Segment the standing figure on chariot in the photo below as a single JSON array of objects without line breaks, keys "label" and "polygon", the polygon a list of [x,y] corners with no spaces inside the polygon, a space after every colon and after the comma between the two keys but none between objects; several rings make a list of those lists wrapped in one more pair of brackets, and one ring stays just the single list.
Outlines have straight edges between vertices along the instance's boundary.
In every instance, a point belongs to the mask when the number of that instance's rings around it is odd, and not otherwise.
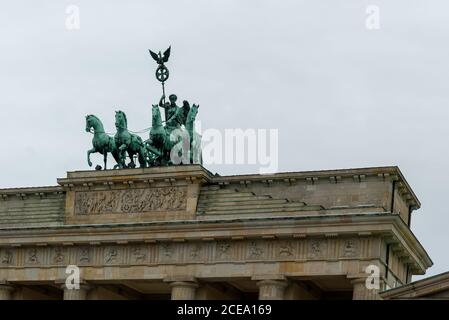
[{"label": "standing figure on chariot", "polygon": [[190,103],[186,100],[183,101],[183,107],[178,107],[176,103],[177,99],[176,95],[173,94],[169,96],[170,102],[164,103],[164,96],[161,97],[159,104],[159,106],[163,108],[165,112],[166,125],[165,126],[168,135],[175,129],[186,125],[187,116],[190,110]]},{"label": "standing figure on chariot", "polygon": [[161,100],[160,98],[159,106],[164,109],[165,121],[166,122],[175,114],[178,107],[176,103],[177,99],[177,97],[174,93],[169,96],[169,102],[164,102],[165,100],[165,95],[162,95]]}]

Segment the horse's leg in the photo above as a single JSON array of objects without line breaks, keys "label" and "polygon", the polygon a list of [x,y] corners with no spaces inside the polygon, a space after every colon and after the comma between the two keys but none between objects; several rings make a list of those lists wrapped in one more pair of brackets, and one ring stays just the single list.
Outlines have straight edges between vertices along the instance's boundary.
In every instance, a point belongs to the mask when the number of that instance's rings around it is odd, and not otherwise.
[{"label": "horse's leg", "polygon": [[[128,148],[127,152],[128,156],[130,159],[130,161],[127,166],[131,168],[132,168],[133,160],[133,155]],[[125,160],[126,162],[126,157]]]},{"label": "horse's leg", "polygon": [[104,154],[103,152],[104,158],[104,170],[107,170],[107,157],[108,153],[107,150],[104,150]]},{"label": "horse's leg", "polygon": [[120,162],[119,157],[117,151],[112,151],[111,153],[116,163],[116,165],[114,165],[113,169],[117,169],[115,168],[119,167],[119,160]]},{"label": "horse's leg", "polygon": [[128,153],[130,160],[129,164],[128,165],[129,168],[135,168],[136,166],[135,162],[134,161],[134,157],[135,153],[132,153],[134,152],[129,150]]},{"label": "horse's leg", "polygon": [[139,163],[141,168],[143,168],[147,167],[147,164],[145,156],[145,151],[144,147],[141,147],[139,153],[138,152],[139,158]]},{"label": "horse's leg", "polygon": [[126,148],[127,148],[126,144],[122,144],[118,149],[119,159],[119,168],[125,168],[126,166]]},{"label": "horse's leg", "polygon": [[89,166],[91,167],[92,165],[92,163],[90,159],[90,155],[93,153],[97,152],[95,148],[93,148],[87,151],[87,161]]}]

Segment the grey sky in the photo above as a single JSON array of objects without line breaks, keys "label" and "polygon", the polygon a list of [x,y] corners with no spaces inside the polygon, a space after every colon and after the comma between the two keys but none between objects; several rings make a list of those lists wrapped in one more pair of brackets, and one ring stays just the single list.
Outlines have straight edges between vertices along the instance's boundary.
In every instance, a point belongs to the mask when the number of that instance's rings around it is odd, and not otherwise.
[{"label": "grey sky", "polygon": [[[151,126],[150,105],[158,101],[161,90],[153,75],[155,66],[148,53],[148,48],[160,50],[172,45],[168,93],[176,92],[180,98],[201,104],[199,116],[205,128],[279,128],[279,171],[294,171],[390,165],[398,165],[423,204],[412,220],[412,229],[429,253],[435,264],[428,275],[449,270],[449,257],[447,253],[449,216],[446,209],[449,150],[447,141],[449,112],[449,47],[447,43],[449,28],[447,1],[397,0],[244,1],[240,0],[138,1],[19,1],[2,4],[0,14],[0,105],[2,124],[2,151],[0,159],[0,187],[55,185],[57,177],[65,177],[65,171],[87,169],[85,153],[91,146],[91,136],[84,131],[85,115],[92,113],[100,116],[108,131],[114,131],[114,111],[120,109],[127,113],[129,126],[133,131]],[[71,4],[79,6],[81,27],[77,32],[65,29],[66,7]],[[378,5],[380,10],[380,30],[365,29],[366,5]],[[257,172],[257,167],[208,166],[211,171],[223,174]]]}]

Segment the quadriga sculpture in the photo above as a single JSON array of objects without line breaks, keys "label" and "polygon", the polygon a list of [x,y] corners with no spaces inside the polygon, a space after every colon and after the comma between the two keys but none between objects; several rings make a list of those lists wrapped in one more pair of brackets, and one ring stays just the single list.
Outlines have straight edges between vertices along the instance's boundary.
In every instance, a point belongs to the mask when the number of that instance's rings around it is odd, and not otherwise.
[{"label": "quadriga sculpture", "polygon": [[[86,116],[86,132],[93,132],[94,136],[92,142],[93,148],[87,151],[87,159],[89,166],[93,166],[89,156],[96,151],[104,156],[104,169],[107,170],[107,155],[111,152],[117,164],[113,168],[136,168],[135,155],[138,159],[140,167],[149,167],[179,164],[179,161],[173,161],[172,156],[178,152],[182,154],[180,163],[185,164],[191,163],[202,164],[201,149],[201,137],[195,130],[195,122],[199,106],[194,104],[190,107],[188,102],[184,101],[182,107],[177,107],[171,113],[171,117],[165,123],[165,127],[161,117],[160,106],[156,105],[152,105],[152,127],[150,128],[149,139],[145,141],[139,136],[129,131],[126,114],[122,111],[116,111],[115,116],[115,125],[117,132],[113,138],[105,132],[104,127],[99,118],[93,115]],[[129,164],[125,163],[128,156]],[[100,165],[95,169],[102,169]]]}]

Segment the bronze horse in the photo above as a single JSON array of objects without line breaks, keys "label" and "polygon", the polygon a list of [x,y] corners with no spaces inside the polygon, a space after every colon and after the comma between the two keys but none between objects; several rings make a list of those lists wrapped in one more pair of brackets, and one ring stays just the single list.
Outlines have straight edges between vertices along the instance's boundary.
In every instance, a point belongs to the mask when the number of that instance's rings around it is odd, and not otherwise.
[{"label": "bronze horse", "polygon": [[[127,119],[126,114],[122,111],[116,111],[115,118],[115,124],[117,132],[114,138],[117,147],[119,158],[118,164],[119,168],[134,168],[136,165],[134,161],[134,155],[138,155],[139,164],[141,168],[147,167],[146,152],[145,145],[141,137],[138,136],[129,132],[127,126]],[[126,159],[126,154],[127,152],[131,162],[127,165],[125,161]]]},{"label": "bronze horse", "polygon": [[86,131],[90,133],[93,128],[94,134],[92,141],[93,148],[87,151],[87,161],[89,166],[93,166],[89,156],[93,153],[101,153],[104,157],[104,170],[108,169],[107,168],[107,157],[108,153],[112,154],[117,164],[119,160],[119,155],[116,146],[114,138],[105,133],[104,127],[102,123],[98,117],[94,115],[86,115]]}]

